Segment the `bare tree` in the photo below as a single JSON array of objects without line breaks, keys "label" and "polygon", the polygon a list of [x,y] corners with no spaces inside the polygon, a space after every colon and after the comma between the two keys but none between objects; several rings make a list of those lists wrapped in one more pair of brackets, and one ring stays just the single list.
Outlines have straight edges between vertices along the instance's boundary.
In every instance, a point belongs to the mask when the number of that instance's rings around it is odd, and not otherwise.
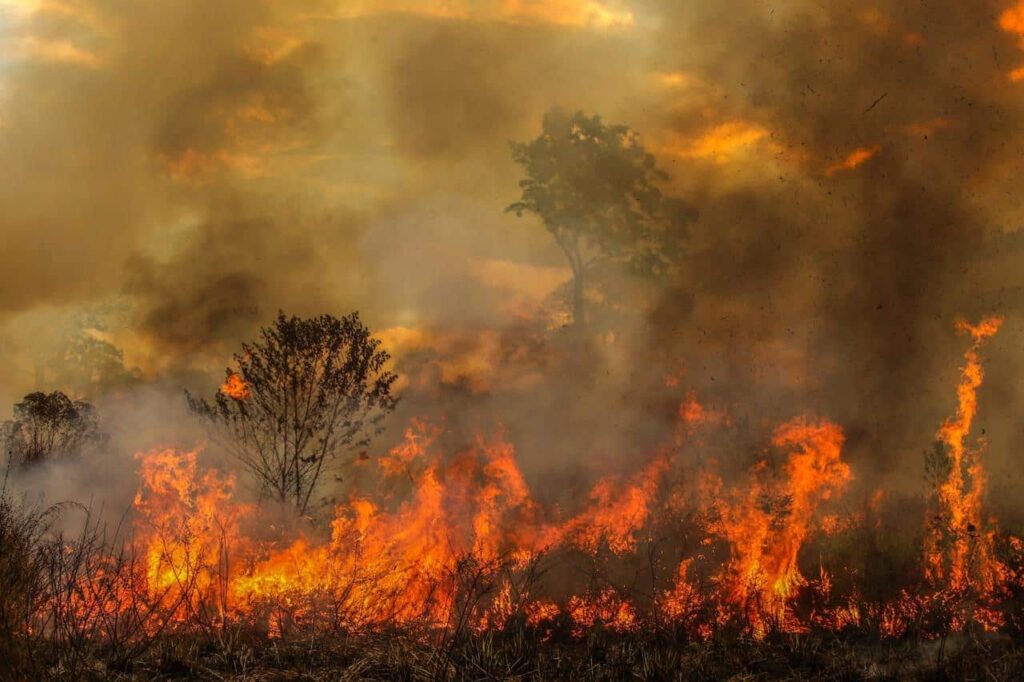
[{"label": "bare tree", "polygon": [[242,346],[242,352],[233,356],[238,370],[228,369],[226,380],[211,402],[186,394],[191,409],[213,427],[212,435],[230,449],[257,480],[263,491],[282,503],[289,504],[300,514],[306,514],[326,463],[343,451],[366,447],[397,403],[390,390],[397,376],[384,368],[390,357],[354,312],[340,319],[327,315],[306,319],[280,314],[272,325],[261,330],[259,340]]},{"label": "bare tree", "polygon": [[56,391],[51,393],[35,392],[24,397],[22,401],[14,406],[14,418],[2,424],[3,439],[12,461],[23,466],[31,465],[51,458],[79,454],[84,448],[99,445],[105,438],[99,428],[96,410],[91,404],[83,400],[73,400],[62,392]]}]

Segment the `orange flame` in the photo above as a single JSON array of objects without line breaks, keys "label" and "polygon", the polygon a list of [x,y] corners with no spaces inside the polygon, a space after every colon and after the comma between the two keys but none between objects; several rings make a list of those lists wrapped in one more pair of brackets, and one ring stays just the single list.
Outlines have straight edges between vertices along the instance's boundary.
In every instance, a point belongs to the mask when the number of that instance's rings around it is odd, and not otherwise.
[{"label": "orange flame", "polygon": [[656,458],[626,484],[622,485],[616,477],[609,477],[598,481],[589,493],[590,504],[585,510],[562,525],[547,529],[545,545],[555,545],[564,541],[592,554],[597,553],[602,546],[607,546],[610,551],[616,554],[624,554],[635,550],[637,541],[636,534],[647,524],[651,510],[651,506],[661,479],[668,467],[668,457],[663,455]]},{"label": "orange flame", "polygon": [[777,429],[772,440],[773,446],[790,450],[785,468],[788,478],[781,486],[774,487],[761,480],[769,464],[764,460],[755,467],[752,485],[745,491],[733,491],[731,495],[721,496],[721,481],[710,482],[717,498],[712,504],[713,514],[708,530],[729,542],[732,557],[717,577],[727,604],[741,612],[754,634],[762,635],[772,626],[788,630],[799,629],[789,616],[788,601],[804,582],[797,565],[798,552],[813,527],[818,505],[843,488],[851,477],[849,466],[839,459],[844,438],[841,428],[828,421],[813,422],[801,418],[790,421]]},{"label": "orange flame", "polygon": [[939,509],[929,526],[925,542],[925,573],[930,583],[949,593],[972,593],[983,596],[991,594],[1002,580],[1005,569],[994,555],[995,530],[986,526],[982,513],[982,504],[986,481],[986,475],[980,460],[981,448],[969,449],[966,444],[977,410],[977,390],[982,385],[984,374],[980,358],[981,345],[998,331],[1003,321],[1001,317],[988,317],[973,325],[961,320],[957,325],[957,331],[971,335],[972,343],[964,354],[965,365],[961,370],[961,379],[957,387],[958,407],[956,415],[943,423],[936,435],[948,462],[948,474],[939,484],[937,494]]},{"label": "orange flame", "polygon": [[224,395],[238,401],[244,401],[251,397],[251,391],[249,386],[239,374],[229,370],[227,373],[224,383],[220,386],[219,391]]},{"label": "orange flame", "polygon": [[[667,624],[705,640],[722,626],[736,626],[758,638],[773,630],[796,633],[818,628],[836,631],[868,625],[881,637],[903,637],[927,616],[942,610],[953,615],[946,628],[959,629],[972,622],[993,630],[1007,624],[1002,603],[1012,584],[1024,588],[1024,556],[1019,570],[998,552],[994,523],[982,516],[985,472],[969,439],[983,377],[979,347],[1000,328],[1001,318],[987,318],[976,324],[958,323],[958,330],[972,336],[957,389],[958,410],[937,432],[948,464],[936,486],[937,511],[926,530],[923,570],[927,589],[904,589],[888,600],[873,602],[862,598],[857,584],[837,595],[833,565],[805,575],[807,542],[817,533],[836,536],[880,522],[885,490],[865,491],[864,512],[842,515],[829,505],[853,479],[849,465],[842,461],[844,431],[831,421],[798,417],[780,425],[772,432],[771,451],[752,468],[746,481],[731,485],[704,469],[692,487],[670,485],[675,453],[666,447],[632,475],[602,478],[591,490],[581,510],[555,521],[535,499],[504,435],[479,437],[450,452],[441,445],[453,435],[422,420],[412,420],[403,441],[376,460],[380,494],[355,496],[335,508],[328,538],[312,534],[266,540],[242,530],[263,520],[258,508],[233,501],[234,478],[199,468],[197,453],[164,449],[139,454],[141,486],[135,500],[134,550],[141,560],[125,572],[113,557],[99,563],[69,601],[91,624],[133,607],[144,632],[242,622],[259,625],[270,638],[334,627],[357,632],[397,626],[424,626],[423,632],[443,632],[458,620],[471,632],[499,631],[518,621],[548,639],[560,625],[579,638],[596,626],[620,633],[635,633],[648,624]],[[605,579],[556,601],[532,581],[547,554],[570,547],[588,553],[587,562],[624,562],[645,537],[652,576],[662,567],[655,540],[687,513],[703,541],[698,550],[673,560],[675,574],[641,592]],[[692,446],[694,429],[729,426],[726,413],[704,407],[690,394],[679,408],[674,447]],[[84,607],[91,595],[106,595],[103,585],[114,585],[98,610]],[[1007,546],[1024,555],[1024,542],[1012,538]]]},{"label": "orange flame", "polygon": [[841,160],[825,169],[825,175],[830,176],[840,171],[854,169],[873,157],[882,150],[880,145],[873,145],[875,146],[857,148]]}]

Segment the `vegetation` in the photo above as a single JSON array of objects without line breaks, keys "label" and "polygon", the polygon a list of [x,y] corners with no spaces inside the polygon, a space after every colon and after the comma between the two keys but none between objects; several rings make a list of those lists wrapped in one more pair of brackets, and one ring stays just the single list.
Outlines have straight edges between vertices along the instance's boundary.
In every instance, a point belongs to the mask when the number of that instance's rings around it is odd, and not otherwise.
[{"label": "vegetation", "polygon": [[397,403],[391,389],[398,376],[385,368],[390,357],[355,312],[339,319],[329,315],[306,319],[280,314],[272,325],[261,330],[259,340],[242,345],[242,352],[234,356],[238,371],[227,369],[227,380],[211,401],[187,395],[190,408],[213,428],[213,435],[230,449],[257,481],[265,494],[303,515],[308,511],[326,464],[342,452],[366,447]]},{"label": "vegetation", "polygon": [[19,466],[29,466],[56,458],[75,456],[84,450],[98,446],[105,440],[105,435],[100,431],[96,409],[85,400],[73,400],[62,392],[56,391],[51,393],[35,392],[28,395],[14,406],[14,418],[4,423],[0,429],[10,461]]},{"label": "vegetation", "polygon": [[[145,556],[133,553],[116,533],[110,538],[99,523],[87,520],[80,535],[67,539],[51,532],[57,511],[27,508],[3,492],[0,501],[0,679],[67,680],[278,680],[505,680],[591,679],[698,680],[714,679],[801,680],[1015,680],[1024,675],[1024,641],[1019,634],[991,635],[965,632],[939,639],[922,638],[920,631],[892,640],[879,639],[867,620],[842,632],[815,629],[799,634],[772,631],[760,638],[726,627],[703,639],[665,619],[646,622],[644,627],[621,631],[599,620],[581,634],[565,616],[536,627],[515,616],[498,629],[476,633],[460,613],[494,596],[494,584],[479,581],[475,565],[460,564],[461,604],[447,623],[432,630],[416,623],[365,632],[332,625],[329,606],[313,628],[295,622],[272,633],[254,620],[224,620],[216,616],[218,605],[198,599],[199,581],[185,577],[165,590],[149,593],[140,588],[149,567]],[[284,600],[271,605],[280,614],[297,606]],[[226,570],[210,565],[202,570]]]},{"label": "vegetation", "polygon": [[569,115],[555,109],[544,116],[541,135],[531,142],[512,144],[512,158],[523,167],[527,177],[520,181],[522,197],[507,208],[520,216],[527,212],[538,216],[568,260],[572,273],[572,320],[579,329],[586,325],[586,296],[589,277],[596,267],[611,261],[625,265],[633,272],[649,276],[664,275],[679,259],[694,212],[678,199],[664,197],[657,183],[667,180],[667,175],[656,166],[654,158],[644,147],[637,132],[624,125],[606,125],[599,116],[588,116],[581,112]]}]

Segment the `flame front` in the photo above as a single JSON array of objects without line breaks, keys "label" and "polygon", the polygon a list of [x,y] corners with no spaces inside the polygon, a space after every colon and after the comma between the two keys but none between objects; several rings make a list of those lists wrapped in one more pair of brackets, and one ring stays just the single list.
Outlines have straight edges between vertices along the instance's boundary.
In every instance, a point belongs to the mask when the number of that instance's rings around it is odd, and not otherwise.
[{"label": "flame front", "polygon": [[[724,411],[702,405],[691,392],[680,404],[676,439],[628,476],[602,478],[592,487],[582,508],[569,515],[537,502],[517,462],[514,448],[501,433],[449,451],[444,428],[417,419],[410,424],[403,441],[377,460],[375,490],[353,496],[335,508],[328,538],[308,533],[284,539],[259,508],[234,501],[234,478],[199,466],[200,453],[161,449],[138,454],[140,481],[130,553],[106,557],[77,582],[70,605],[92,624],[129,613],[144,632],[249,622],[273,637],[323,628],[363,631],[399,626],[420,628],[426,634],[464,625],[476,631],[501,630],[516,619],[548,636],[559,626],[580,637],[596,626],[618,633],[636,632],[647,623],[669,623],[703,640],[722,627],[737,627],[757,638],[770,632],[869,627],[881,637],[899,637],[937,613],[947,614],[943,626],[922,633],[936,635],[977,623],[992,630],[1008,624],[1001,606],[1011,586],[1024,586],[998,548],[1021,555],[1022,541],[1009,537],[1004,543],[982,509],[986,477],[980,458],[982,448],[969,442],[983,376],[980,348],[1000,328],[999,317],[957,327],[971,338],[957,391],[959,409],[938,430],[940,473],[926,527],[920,583],[882,601],[864,599],[856,583],[842,592],[822,562],[808,572],[806,547],[813,540],[852,534],[870,522],[877,528],[888,497],[883,489],[866,492],[864,511],[849,514],[836,505],[854,477],[842,455],[845,437],[840,426],[828,420],[800,416],[777,426],[755,464],[730,483],[708,462],[692,476],[681,475],[677,462],[699,430],[730,428]],[[654,592],[603,579],[559,595],[541,580],[550,558],[583,554],[594,565],[648,556]],[[657,583],[661,537],[692,519],[701,541],[670,564],[666,586]],[[240,376],[230,373],[221,393],[239,401],[250,397]]]}]

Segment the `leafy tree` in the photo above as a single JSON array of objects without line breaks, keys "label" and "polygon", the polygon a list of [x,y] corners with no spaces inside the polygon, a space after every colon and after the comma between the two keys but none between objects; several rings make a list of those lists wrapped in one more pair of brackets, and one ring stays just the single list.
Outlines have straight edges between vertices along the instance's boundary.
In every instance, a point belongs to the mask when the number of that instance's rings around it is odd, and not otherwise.
[{"label": "leafy tree", "polygon": [[272,325],[261,330],[259,340],[242,346],[242,352],[234,356],[237,372],[228,368],[226,380],[211,402],[186,394],[191,409],[211,426],[213,435],[232,451],[257,480],[263,492],[305,515],[327,462],[343,451],[366,447],[381,430],[384,418],[393,410],[397,402],[391,391],[397,376],[384,368],[390,356],[354,313],[339,319],[329,315],[305,319],[280,314]]},{"label": "leafy tree", "polygon": [[126,383],[132,380],[133,374],[125,367],[123,353],[120,348],[109,342],[83,331],[67,337],[61,346],[52,362],[54,369],[54,378],[58,385],[67,386],[75,386],[86,390]]},{"label": "leafy tree", "polygon": [[25,466],[41,462],[52,458],[79,454],[82,450],[99,445],[106,439],[99,428],[96,410],[91,404],[83,400],[73,400],[62,392],[56,391],[51,393],[35,392],[28,395],[14,406],[14,418],[3,424],[3,436],[8,452],[15,463]]},{"label": "leafy tree", "polygon": [[541,136],[527,143],[512,143],[512,159],[524,167],[526,177],[519,182],[523,196],[506,209],[522,216],[524,212],[536,213],[564,253],[572,270],[572,319],[578,329],[586,326],[585,298],[589,275],[596,264],[618,261],[635,273],[652,276],[664,275],[681,254],[689,223],[694,219],[694,212],[678,199],[665,197],[656,185],[669,177],[656,166],[654,157],[645,150],[637,133],[625,125],[605,125],[599,116],[589,117],[580,111],[571,115],[555,110],[544,115]]}]

